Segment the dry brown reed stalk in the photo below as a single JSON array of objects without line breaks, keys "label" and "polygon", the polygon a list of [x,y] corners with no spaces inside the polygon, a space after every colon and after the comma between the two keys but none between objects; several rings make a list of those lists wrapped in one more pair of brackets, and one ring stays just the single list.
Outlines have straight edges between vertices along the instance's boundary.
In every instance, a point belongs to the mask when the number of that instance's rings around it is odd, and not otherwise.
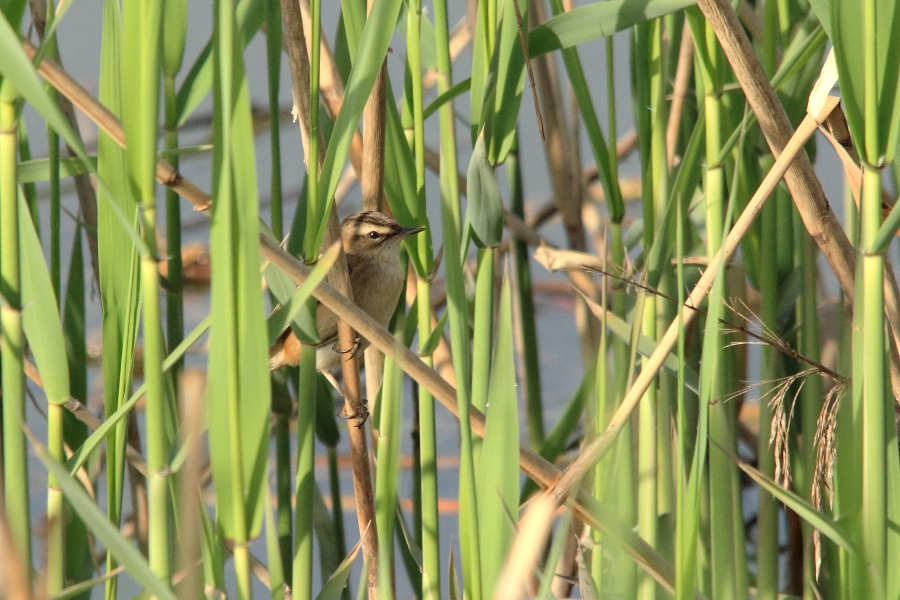
[{"label": "dry brown reed stalk", "polygon": [[[568,530],[559,532],[558,535],[564,535],[563,549],[556,563],[553,567],[555,576],[551,583],[551,595],[558,598],[570,598],[578,568],[577,561],[581,554],[581,548],[577,534],[578,530],[587,527],[581,521],[571,520],[568,524]],[[579,589],[584,594],[585,586]]]},{"label": "dry brown reed stalk", "polygon": [[[363,114],[363,134],[362,169],[360,180],[363,210],[384,212],[389,210],[387,203],[383,201],[385,146],[385,134],[386,62],[383,61],[372,90],[365,106]],[[373,0],[368,0],[367,10],[371,12]]]},{"label": "dry brown reed stalk", "polygon": [[[698,6],[712,27],[732,67],[774,156],[778,157],[788,144],[793,131],[785,111],[753,50],[747,37],[731,5],[725,0],[698,0]],[[801,152],[789,167],[784,177],[805,227],[831,266],[846,297],[852,302],[854,291],[856,254],[839,222],[828,204],[820,183],[805,152]],[[900,344],[900,302],[896,280],[889,262],[885,256],[884,298],[885,314],[891,333],[890,369],[892,390],[895,398],[900,398],[900,356],[897,349]]]},{"label": "dry brown reed stalk", "polygon": [[14,549],[15,542],[8,526],[6,516],[0,503],[0,556],[5,557],[0,562],[0,598],[28,600],[33,597],[31,588],[25,567],[19,559],[20,553]]},{"label": "dry brown reed stalk", "polygon": [[693,69],[693,38],[689,27],[683,27],[681,41],[673,86],[672,98],[666,135],[667,162],[671,170],[675,165],[675,152],[681,128],[681,123],[685,99],[687,95],[691,76]]},{"label": "dry brown reed stalk", "polygon": [[[287,46],[296,116],[299,122],[305,157],[309,157],[310,139],[310,68],[302,17],[299,4],[290,0],[282,0],[282,13],[284,28],[284,41]],[[352,469],[360,537],[369,528],[375,529],[375,504],[366,430],[361,426],[348,426],[348,436],[352,460]],[[343,389],[345,404],[345,413],[349,415],[366,415],[363,403],[358,361],[356,353],[350,353],[348,358],[342,362]],[[378,557],[377,534],[364,537],[363,552],[368,568],[368,596],[373,600],[378,597]],[[348,274],[346,258],[341,248],[338,259],[325,279],[347,298],[352,299],[353,293]],[[338,343],[341,348],[353,348],[356,342],[357,335],[351,326],[338,315]],[[323,244],[328,247],[342,238],[336,209],[329,213]],[[317,177],[324,155],[318,152],[319,165],[306,165],[311,176]],[[319,147],[323,148],[325,143],[319,142]]]},{"label": "dry brown reed stalk", "polygon": [[[352,301],[325,281],[313,290],[313,296],[327,308],[347,321],[363,336],[397,362],[403,371],[425,388],[458,420],[459,415],[455,389],[433,370],[424,364],[418,356],[397,341],[391,334],[358,308]],[[654,549],[602,508],[587,491],[578,490],[573,508],[577,517],[624,546],[631,557],[668,591],[674,591],[675,568]],[[45,59],[39,64],[39,72],[62,93],[66,95],[106,133],[124,147],[124,136],[121,123],[87,92],[52,61]],[[212,201],[209,195],[178,173],[162,159],[157,162],[157,178],[159,182],[174,189],[198,210],[207,213]],[[559,469],[528,447],[519,446],[519,463],[523,473],[546,489],[554,485],[562,474]],[[309,268],[296,258],[287,254],[278,244],[260,234],[260,254],[299,284],[306,280],[310,273]],[[470,409],[470,424],[473,432],[480,437],[484,436],[485,415],[476,409]],[[34,47],[24,41],[25,50],[33,57]],[[697,592],[694,597],[704,598]]]},{"label": "dry brown reed stalk", "polygon": [[203,586],[202,565],[200,518],[201,501],[199,482],[203,481],[200,444],[202,436],[205,411],[206,375],[197,369],[189,368],[180,373],[179,393],[181,397],[178,405],[181,413],[180,443],[188,449],[184,463],[178,474],[180,491],[178,495],[180,503],[177,513],[179,521],[179,542],[176,554],[176,564],[178,570],[173,578],[173,583],[181,598],[192,598],[200,594]]},{"label": "dry brown reed stalk", "polygon": [[[363,130],[362,171],[360,175],[360,181],[363,210],[384,212],[391,215],[390,208],[384,196],[385,127],[386,75],[386,59],[382,64],[363,112]],[[384,369],[384,356],[376,347],[370,347],[364,351],[364,360],[366,371],[366,394],[375,403],[382,384]],[[373,0],[367,0],[367,11],[371,13]],[[395,572],[391,569],[392,579]],[[392,590],[396,588],[392,581]]]},{"label": "dry brown reed stalk", "polygon": [[[587,240],[581,217],[584,189],[580,168],[581,163],[579,150],[566,123],[566,116],[563,112],[563,96],[553,56],[549,54],[535,58],[532,62],[536,83],[541,100],[545,137],[544,150],[548,165],[555,203],[563,222],[569,249],[583,252],[587,250]],[[576,298],[575,319],[580,341],[582,359],[586,367],[593,363],[599,340],[599,328],[586,305],[580,298]],[[546,20],[546,12],[543,2],[535,0],[530,3],[529,17],[533,26]]]},{"label": "dry brown reed stalk", "polygon": [[537,247],[533,256],[548,272],[564,271],[568,277],[573,287],[580,293],[591,299],[598,296],[599,284],[585,269],[603,269],[604,259],[589,254],[557,249],[544,244]]}]

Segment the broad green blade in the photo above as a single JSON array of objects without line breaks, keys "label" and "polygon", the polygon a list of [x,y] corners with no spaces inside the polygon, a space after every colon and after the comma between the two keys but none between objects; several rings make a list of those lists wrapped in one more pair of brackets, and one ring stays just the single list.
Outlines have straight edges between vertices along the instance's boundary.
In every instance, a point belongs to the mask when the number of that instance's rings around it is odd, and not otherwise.
[{"label": "broad green blade", "polygon": [[[49,159],[35,159],[21,162],[17,165],[17,178],[22,183],[28,183],[45,181],[49,181],[50,177],[50,164]],[[60,178],[66,178],[89,173],[96,171],[96,157],[92,157],[88,160],[93,166],[91,169],[87,168],[80,158],[68,157],[60,158],[59,165],[60,170],[59,174]]]},{"label": "broad green blade", "polygon": [[522,0],[499,2],[503,12],[495,38],[487,80],[488,88],[485,93],[487,103],[482,112],[484,116],[483,130],[489,160],[492,165],[500,164],[506,160],[514,141],[521,103],[525,77],[525,61],[516,10],[516,2],[521,16],[522,36],[527,39],[529,2]]},{"label": "broad green blade", "polygon": [[696,0],[609,0],[604,2],[597,2],[579,7],[551,19],[531,31],[528,37],[529,53],[532,58],[557,50],[571,47],[608,36],[630,27],[668,14],[696,4]]},{"label": "broad green blade", "polygon": [[22,289],[23,327],[37,367],[43,381],[43,386],[49,402],[57,404],[66,404],[70,395],[69,373],[65,342],[54,292],[40,242],[29,214],[23,195],[19,193],[19,228]]},{"label": "broad green blade", "polygon": [[480,136],[473,151],[468,170],[468,201],[467,220],[471,225],[474,238],[479,247],[492,247],[498,245],[502,239],[503,221],[503,205],[494,170],[488,160],[485,140],[484,136]]},{"label": "broad green blade", "polygon": [[485,410],[486,416],[485,433],[481,451],[482,460],[478,472],[478,492],[479,540],[481,548],[483,595],[491,598],[515,532],[508,519],[508,515],[519,515],[519,475],[518,470],[519,426],[518,399],[513,355],[512,326],[512,309],[510,285],[508,274],[504,279],[500,296],[496,337],[490,382],[489,401]]},{"label": "broad green blade", "polygon": [[267,493],[266,476],[270,398],[270,380],[267,362],[268,346],[259,269],[259,213],[252,123],[248,90],[242,62],[242,46],[234,36],[236,24],[229,5],[223,2],[216,7],[219,20],[214,47],[214,168],[213,209],[210,239],[211,260],[216,266],[212,273],[208,405],[210,455],[216,488],[217,524],[227,537],[240,541],[251,539],[259,533],[263,514],[262,494]]}]

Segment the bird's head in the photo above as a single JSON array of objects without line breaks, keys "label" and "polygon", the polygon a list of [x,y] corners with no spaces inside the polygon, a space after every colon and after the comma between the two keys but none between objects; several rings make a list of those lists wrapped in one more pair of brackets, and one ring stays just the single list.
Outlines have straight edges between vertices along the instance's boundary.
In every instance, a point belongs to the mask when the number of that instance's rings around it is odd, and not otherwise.
[{"label": "bird's head", "polygon": [[421,232],[425,228],[404,228],[392,218],[382,213],[374,211],[363,211],[348,216],[342,223],[342,241],[345,252],[349,255],[356,254],[362,254],[372,256],[385,252],[397,253],[403,239],[411,235]]}]

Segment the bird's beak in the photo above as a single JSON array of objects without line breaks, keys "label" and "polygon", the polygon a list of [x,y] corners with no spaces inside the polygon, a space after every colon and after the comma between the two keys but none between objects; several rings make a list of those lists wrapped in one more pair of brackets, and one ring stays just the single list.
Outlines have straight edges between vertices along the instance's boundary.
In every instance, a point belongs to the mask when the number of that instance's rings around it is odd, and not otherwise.
[{"label": "bird's beak", "polygon": [[408,237],[408,236],[416,234],[425,230],[425,228],[421,227],[415,228],[403,228],[401,232],[398,234],[401,239]]}]

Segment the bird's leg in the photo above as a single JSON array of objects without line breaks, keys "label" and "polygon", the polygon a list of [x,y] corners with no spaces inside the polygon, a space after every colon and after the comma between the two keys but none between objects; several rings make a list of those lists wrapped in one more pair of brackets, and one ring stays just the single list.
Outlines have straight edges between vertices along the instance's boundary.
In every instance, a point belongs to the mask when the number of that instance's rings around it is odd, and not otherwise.
[{"label": "bird's leg", "polygon": [[345,360],[348,360],[356,356],[356,354],[360,347],[361,343],[361,339],[359,335],[356,335],[354,342],[351,348],[347,349],[340,349],[336,342],[332,347],[333,351],[338,354],[347,354],[351,355]]},{"label": "bird's leg", "polygon": [[367,399],[362,399],[359,412],[351,415],[347,410],[347,396],[345,395],[341,386],[333,374],[327,371],[323,371],[322,373],[332,386],[336,389],[339,394],[345,401],[344,405],[338,413],[339,417],[354,421],[354,425],[360,429],[365,423],[369,415],[366,405]]}]

